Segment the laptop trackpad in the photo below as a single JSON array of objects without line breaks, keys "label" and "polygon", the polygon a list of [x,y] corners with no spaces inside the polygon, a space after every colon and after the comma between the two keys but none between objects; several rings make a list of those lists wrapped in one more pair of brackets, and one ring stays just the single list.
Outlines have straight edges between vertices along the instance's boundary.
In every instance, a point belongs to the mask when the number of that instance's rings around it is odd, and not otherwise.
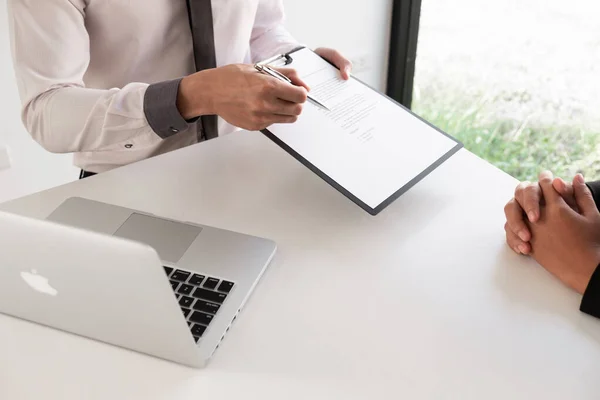
[{"label": "laptop trackpad", "polygon": [[148,244],[156,250],[162,260],[172,263],[177,263],[181,258],[202,230],[202,228],[186,224],[166,220],[159,218],[133,213],[127,220],[114,234],[116,236]]}]

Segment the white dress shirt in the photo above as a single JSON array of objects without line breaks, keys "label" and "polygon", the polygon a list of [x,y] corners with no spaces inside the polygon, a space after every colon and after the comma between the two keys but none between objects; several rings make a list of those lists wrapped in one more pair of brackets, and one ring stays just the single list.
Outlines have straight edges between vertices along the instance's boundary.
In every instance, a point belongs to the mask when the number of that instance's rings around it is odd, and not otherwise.
[{"label": "white dress shirt", "polygon": [[[88,171],[101,172],[198,142],[195,126],[187,123],[170,136],[160,135],[152,129],[144,113],[144,96],[150,84],[180,78],[195,72],[192,42],[186,0],[8,0],[8,11],[12,54],[22,106],[22,119],[27,129],[35,140],[50,152],[65,153],[73,152],[75,165]],[[284,12],[281,0],[212,0],[213,20],[217,66],[254,62],[294,49],[298,44],[283,27]],[[222,136],[236,129],[219,118],[219,132]]]}]

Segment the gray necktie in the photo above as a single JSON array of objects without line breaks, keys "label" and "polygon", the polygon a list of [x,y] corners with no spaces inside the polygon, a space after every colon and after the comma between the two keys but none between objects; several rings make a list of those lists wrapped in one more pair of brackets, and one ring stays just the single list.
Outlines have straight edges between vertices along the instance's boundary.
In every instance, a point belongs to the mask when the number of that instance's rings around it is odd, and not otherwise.
[{"label": "gray necktie", "polygon": [[[216,57],[214,39],[212,9],[211,0],[186,0],[188,9],[190,25],[192,33],[194,56],[196,70],[199,71],[216,67]],[[218,137],[217,115],[207,115],[201,117],[205,140]]]}]

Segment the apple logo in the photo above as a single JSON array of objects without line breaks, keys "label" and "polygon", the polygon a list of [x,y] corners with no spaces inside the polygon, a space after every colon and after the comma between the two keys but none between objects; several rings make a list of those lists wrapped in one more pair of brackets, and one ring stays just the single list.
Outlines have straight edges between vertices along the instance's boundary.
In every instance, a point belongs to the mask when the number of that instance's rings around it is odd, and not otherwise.
[{"label": "apple logo", "polygon": [[52,296],[57,296],[58,291],[49,284],[49,280],[45,277],[39,275],[35,269],[32,269],[31,272],[21,272],[21,277],[30,287],[39,292],[45,294]]}]

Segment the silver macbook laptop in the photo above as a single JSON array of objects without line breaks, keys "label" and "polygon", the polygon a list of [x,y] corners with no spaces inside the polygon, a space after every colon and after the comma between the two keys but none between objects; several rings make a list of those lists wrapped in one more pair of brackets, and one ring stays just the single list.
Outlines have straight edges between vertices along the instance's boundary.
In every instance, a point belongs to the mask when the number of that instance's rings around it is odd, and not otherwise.
[{"label": "silver macbook laptop", "polygon": [[219,345],[248,298],[276,251],[276,243],[265,239],[205,226],[174,221],[125,208],[80,198],[71,198],[59,206],[45,222],[0,212],[0,312],[108,343],[197,368],[204,367]]}]

